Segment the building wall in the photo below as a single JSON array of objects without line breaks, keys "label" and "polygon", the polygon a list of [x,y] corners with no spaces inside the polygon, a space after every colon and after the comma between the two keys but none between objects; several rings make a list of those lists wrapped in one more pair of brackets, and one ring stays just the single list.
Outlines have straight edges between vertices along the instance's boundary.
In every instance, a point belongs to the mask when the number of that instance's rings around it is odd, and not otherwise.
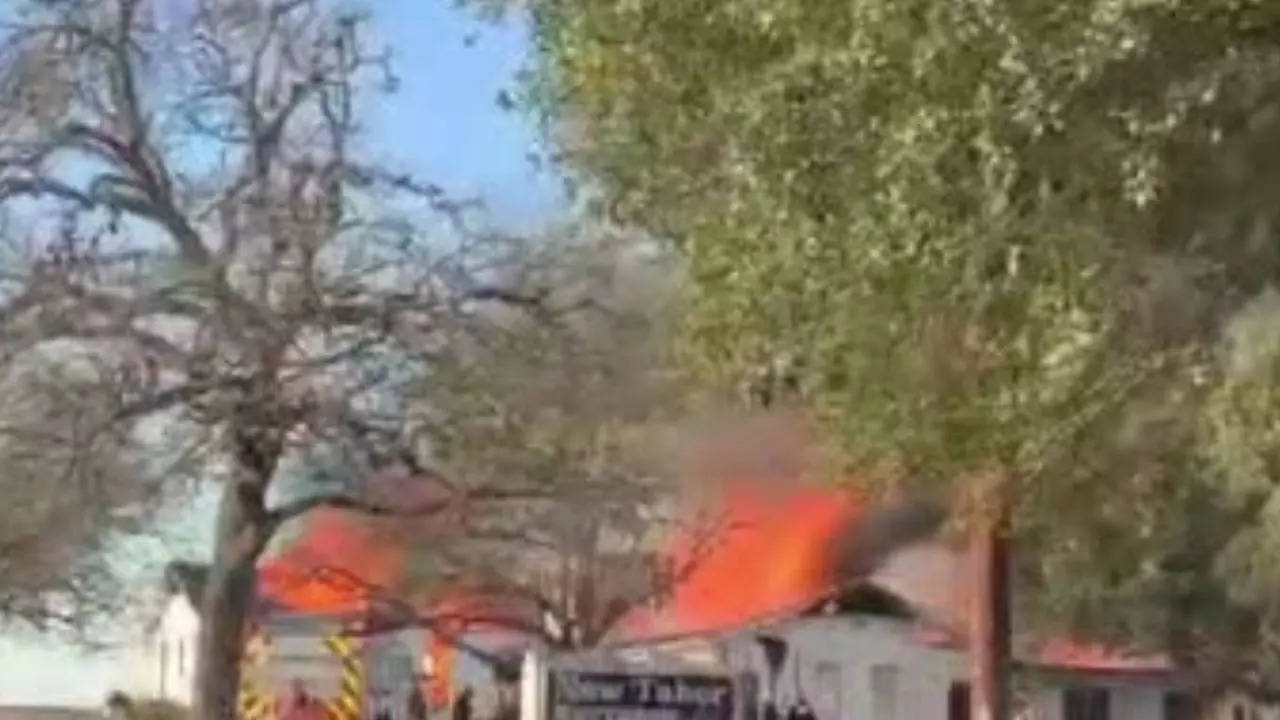
[{"label": "building wall", "polygon": [[[1114,720],[1164,720],[1164,707],[1165,689],[1157,687],[1127,685],[1123,683],[1111,683],[1082,680],[1079,684],[1083,686],[1104,688],[1109,691],[1110,717]],[[1026,690],[1027,705],[1017,716],[1017,720],[1063,720],[1063,687],[1041,687]]]},{"label": "building wall", "polygon": [[[762,698],[770,693],[764,654],[756,639],[760,634],[783,638],[791,648],[779,673],[775,700],[782,711],[803,696],[821,720],[947,720],[949,695],[953,685],[967,681],[967,666],[964,653],[920,644],[909,621],[876,617],[848,615],[806,618],[713,642],[704,639],[663,644],[663,649],[693,659],[715,645],[723,662],[736,672],[753,672],[760,678]],[[1111,716],[1114,720],[1163,720],[1166,688],[1158,684],[1130,682],[1118,678],[1061,677],[1050,681],[1025,678],[1018,692],[1026,701],[1018,720],[1063,720],[1063,688],[1069,684],[1106,688],[1109,692]]]},{"label": "building wall", "polygon": [[1161,720],[1164,712],[1164,691],[1154,688],[1111,686],[1112,716],[1118,718],[1128,718],[1156,720]]},{"label": "building wall", "polygon": [[[782,710],[803,697],[821,720],[860,720],[864,718],[916,720],[946,719],[949,693],[953,683],[964,680],[965,665],[959,653],[929,647],[913,640],[909,622],[882,618],[851,616],[833,616],[801,620],[777,626],[767,633],[786,640],[790,649],[778,675],[775,702]],[[767,666],[755,634],[735,636],[725,643],[724,661],[735,671],[754,671],[761,679],[762,698],[770,694]]]},{"label": "building wall", "polygon": [[145,632],[136,644],[124,649],[121,655],[121,663],[112,679],[111,688],[120,690],[132,697],[150,698],[159,696],[159,678],[157,630]]},{"label": "building wall", "polygon": [[368,706],[372,716],[384,711],[390,720],[408,720],[409,694],[415,689],[416,681],[415,675],[420,674],[425,632],[418,630],[403,630],[369,638],[366,643],[366,654],[368,669]]},{"label": "building wall", "polygon": [[153,683],[148,683],[152,692],[138,694],[167,700],[186,706],[192,704],[198,639],[200,624],[199,615],[186,596],[180,593],[171,597],[165,607],[155,634],[152,639],[147,659],[152,663]]},{"label": "building wall", "polygon": [[162,699],[190,706],[193,695],[193,683],[200,621],[197,613],[184,594],[166,596],[158,607],[158,616],[150,627],[141,634],[137,642],[124,650],[113,680],[113,687],[135,698]]}]

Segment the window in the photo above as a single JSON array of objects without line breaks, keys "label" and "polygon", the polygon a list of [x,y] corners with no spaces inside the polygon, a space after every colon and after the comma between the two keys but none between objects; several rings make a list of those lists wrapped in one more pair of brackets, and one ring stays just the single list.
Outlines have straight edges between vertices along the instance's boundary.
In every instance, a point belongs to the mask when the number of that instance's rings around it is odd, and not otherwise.
[{"label": "window", "polygon": [[953,682],[948,693],[948,720],[969,720],[970,714],[970,685],[965,682]]},{"label": "window", "polygon": [[896,706],[899,669],[895,666],[889,665],[876,665],[871,668],[872,714],[872,720],[897,720]]},{"label": "window", "polygon": [[827,661],[819,661],[816,667],[816,693],[813,709],[818,718],[831,719],[843,717],[841,690],[841,668],[838,664]]},{"label": "window", "polygon": [[1075,687],[1066,689],[1063,694],[1063,720],[1110,720],[1110,692],[1104,688]]}]

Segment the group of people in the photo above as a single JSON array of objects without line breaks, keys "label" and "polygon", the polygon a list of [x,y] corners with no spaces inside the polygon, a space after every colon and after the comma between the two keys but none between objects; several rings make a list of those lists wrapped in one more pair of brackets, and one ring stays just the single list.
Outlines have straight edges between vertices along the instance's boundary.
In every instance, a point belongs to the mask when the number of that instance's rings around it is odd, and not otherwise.
[{"label": "group of people", "polygon": [[795,702],[788,705],[785,712],[781,712],[776,704],[771,700],[766,700],[762,707],[762,720],[817,720],[814,711],[805,698],[801,697]]},{"label": "group of people", "polygon": [[[330,720],[325,706],[308,692],[304,683],[299,680],[293,680],[290,697],[281,709],[280,720]],[[389,707],[385,705],[373,710],[370,720],[430,720],[430,710],[418,683],[410,686],[407,698],[406,714],[398,719]],[[461,691],[451,706],[449,720],[472,720],[474,692],[468,685]]]},{"label": "group of people", "polygon": [[310,695],[302,681],[294,680],[291,687],[291,696],[281,709],[279,716],[281,720],[329,720],[328,712],[323,704]]},{"label": "group of people", "polygon": [[[407,720],[429,720],[430,710],[419,683],[414,683],[409,687],[407,702]],[[465,687],[459,694],[452,705],[450,711],[450,720],[471,720],[472,716],[473,690],[469,687]],[[373,720],[396,720],[389,708],[384,707],[373,714]]]}]

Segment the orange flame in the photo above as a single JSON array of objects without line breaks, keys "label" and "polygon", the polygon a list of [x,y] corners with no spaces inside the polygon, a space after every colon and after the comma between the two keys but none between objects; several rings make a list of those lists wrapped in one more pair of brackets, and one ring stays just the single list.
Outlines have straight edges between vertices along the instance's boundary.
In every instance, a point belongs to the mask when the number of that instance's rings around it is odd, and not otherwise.
[{"label": "orange flame", "polygon": [[278,608],[290,612],[324,615],[366,615],[386,593],[417,608],[424,617],[433,618],[431,639],[425,653],[431,657],[433,670],[425,685],[429,701],[434,708],[447,707],[455,697],[457,654],[454,639],[471,630],[509,629],[518,623],[532,623],[526,604],[487,593],[470,593],[456,588],[429,599],[405,597],[402,592],[407,550],[396,535],[371,518],[341,511],[323,510],[310,517],[302,534],[292,545],[258,569],[259,595]]},{"label": "orange flame", "polygon": [[813,488],[777,493],[755,484],[731,485],[725,493],[722,529],[710,542],[696,542],[689,538],[677,539],[671,553],[677,568],[687,568],[687,575],[675,586],[669,602],[659,612],[639,612],[624,620],[621,633],[632,638],[713,631],[738,626],[808,606],[827,594],[837,582],[835,557],[836,539],[861,514],[861,503],[850,493],[837,489]]},{"label": "orange flame", "polygon": [[[696,448],[694,473],[700,483],[710,481],[716,500],[716,529],[710,540],[687,533],[671,540],[667,553],[676,568],[686,570],[661,608],[635,610],[620,622],[617,635],[628,640],[713,632],[744,626],[809,608],[836,588],[839,539],[864,518],[866,505],[858,496],[838,488],[797,485],[794,479],[803,471],[803,439],[792,425],[770,421],[751,426],[716,445],[705,443]],[[301,540],[259,569],[259,587],[263,597],[291,611],[323,614],[367,611],[377,589],[395,591],[403,577],[407,549],[366,518],[338,511],[320,511],[311,519]],[[964,554],[940,545],[935,548],[900,554],[877,573],[877,579],[939,622],[918,638],[930,645],[963,648],[970,576]],[[524,607],[505,598],[456,588],[443,596],[413,603],[442,623],[428,650],[436,668],[428,687],[432,703],[439,708],[452,702],[456,652],[450,636],[470,630],[513,629],[502,619],[538,622]],[[1135,656],[1114,648],[1056,639],[1043,645],[1034,655],[1043,664],[1071,669],[1135,671],[1169,670],[1168,658]]]},{"label": "orange flame", "polygon": [[442,708],[451,705],[454,697],[455,679],[456,647],[438,634],[433,634],[430,641],[429,654],[432,659],[433,672],[428,682],[429,701],[433,708]]},{"label": "orange flame", "polygon": [[368,521],[350,513],[334,510],[317,511],[308,523],[302,537],[281,554],[259,568],[259,593],[265,599],[290,611],[320,614],[339,614],[365,611],[377,588],[394,588],[402,577],[404,562],[403,551],[397,545],[386,542]]}]

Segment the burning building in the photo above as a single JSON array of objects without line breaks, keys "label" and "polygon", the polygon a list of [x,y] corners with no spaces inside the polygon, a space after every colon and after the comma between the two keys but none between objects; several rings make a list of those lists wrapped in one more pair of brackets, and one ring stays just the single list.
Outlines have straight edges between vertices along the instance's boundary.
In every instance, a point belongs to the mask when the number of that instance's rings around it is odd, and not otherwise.
[{"label": "burning building", "polygon": [[[728,443],[715,463],[700,465],[694,473],[733,480],[700,485],[719,519],[713,536],[679,534],[661,552],[678,572],[661,597],[631,606],[586,653],[565,653],[573,629],[549,623],[536,604],[504,594],[459,587],[456,592],[415,599],[395,590],[407,568],[404,550],[351,516],[321,512],[298,541],[260,569],[261,617],[277,636],[311,637],[311,652],[293,651],[293,668],[319,662],[321,639],[338,627],[360,636],[364,712],[390,707],[392,720],[406,717],[401,696],[416,688],[437,707],[448,705],[465,684],[496,689],[477,697],[476,717],[492,717],[507,701],[494,668],[512,668],[511,659],[530,646],[557,646],[565,662],[686,670],[746,679],[755,697],[741,706],[743,720],[785,714],[788,708],[807,706],[817,720],[935,720],[968,718],[965,622],[971,574],[966,556],[937,537],[940,514],[922,507],[875,508],[848,491],[781,480],[804,474],[784,453],[770,453],[768,442],[742,443]],[[1061,641],[1018,649],[1017,680],[1021,716],[1029,720],[1177,719],[1190,717],[1186,679],[1163,658],[1136,657],[1106,648]],[[545,709],[532,702],[527,720],[543,720]],[[339,677],[326,692],[341,698],[346,686]],[[270,682],[278,685],[288,673],[280,670]]]},{"label": "burning building", "polygon": [[[967,557],[936,536],[940,516],[924,508],[870,509],[846,492],[832,489],[777,491],[742,486],[729,495],[733,526],[660,609],[633,614],[610,639],[614,647],[658,652],[719,664],[732,673],[754,676],[760,689],[760,717],[785,717],[789,708],[803,707],[821,720],[877,719],[950,720],[969,717],[965,629],[971,573]],[[1170,719],[1191,717],[1189,680],[1162,657],[1136,657],[1112,649],[1061,641],[1018,649],[1015,704],[1021,718],[1051,720]]]},{"label": "burning building", "polygon": [[[528,637],[514,628],[537,620],[536,609],[518,598],[458,590],[429,596],[416,595],[405,590],[407,552],[394,536],[364,516],[338,511],[319,511],[309,521],[298,538],[259,567],[256,626],[272,648],[271,656],[250,672],[257,679],[258,695],[279,695],[298,679],[330,705],[335,720],[380,717],[390,720],[409,720],[424,711],[429,714],[449,707],[464,687],[475,685],[474,709],[478,718],[493,717],[513,702],[514,678],[502,669],[516,668]],[[414,694],[423,701],[420,710],[413,710]],[[265,720],[273,715],[265,712],[252,720]]]},{"label": "burning building", "polygon": [[[625,615],[602,641],[609,648],[680,659],[680,663],[752,678],[759,695],[758,716],[804,704],[821,720],[863,718],[965,718],[968,712],[964,634],[969,574],[965,557],[934,537],[940,515],[921,508],[873,509],[855,495],[838,489],[749,482],[720,487],[722,526],[712,540],[674,537],[666,551],[676,566],[687,568],[660,603],[639,606]],[[408,608],[417,618],[430,617],[433,631],[418,626],[402,607],[384,607],[388,595],[374,589],[394,586],[404,563],[394,546],[370,536],[349,518],[320,516],[300,541],[262,570],[263,597],[271,600],[277,629],[337,622],[364,627],[369,659],[368,706],[390,703],[419,674],[434,705],[446,706],[461,686],[495,687],[491,652],[507,660],[526,646],[541,642],[537,614],[526,607],[502,605],[502,598],[466,594]],[[1167,662],[1062,641],[1022,650],[1018,670],[1025,718],[1176,718],[1185,682]],[[500,698],[491,694],[478,703],[479,717],[493,713]]]}]

